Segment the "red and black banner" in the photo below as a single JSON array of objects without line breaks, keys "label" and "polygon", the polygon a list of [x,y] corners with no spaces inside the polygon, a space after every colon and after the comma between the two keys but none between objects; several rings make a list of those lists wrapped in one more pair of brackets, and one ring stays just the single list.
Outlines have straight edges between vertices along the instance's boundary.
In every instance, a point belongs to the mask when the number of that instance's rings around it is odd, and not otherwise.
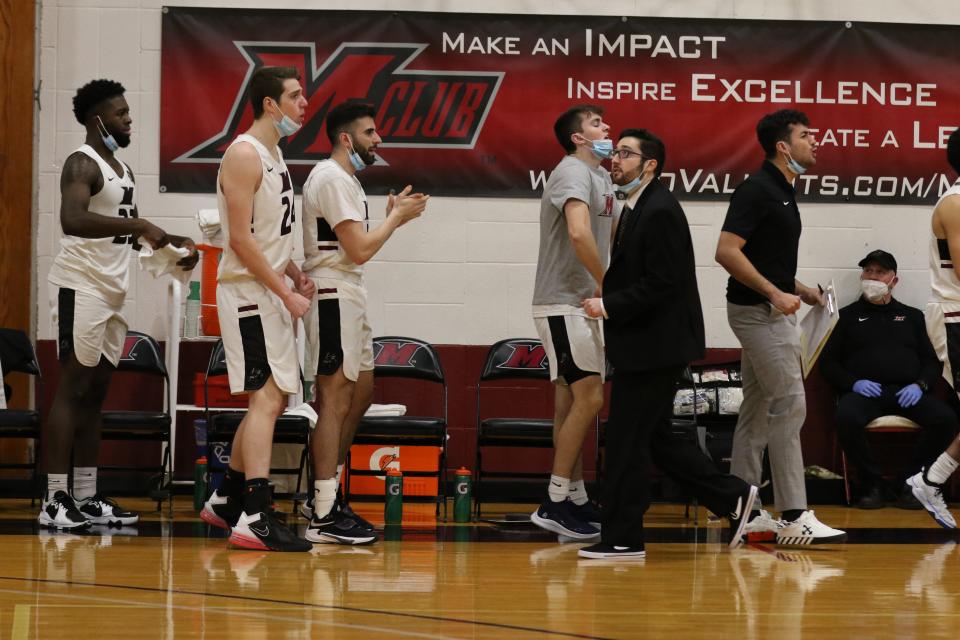
[{"label": "red and black banner", "polygon": [[564,153],[552,133],[555,118],[572,104],[589,103],[601,106],[614,135],[625,127],[645,127],[663,138],[668,148],[664,179],[680,198],[721,200],[763,161],[754,126],[764,114],[787,107],[806,112],[821,144],[817,165],[796,182],[802,200],[909,204],[934,202],[955,177],[946,161],[945,140],[960,123],[960,86],[955,77],[960,54],[960,27],[900,24],[469,14],[369,11],[248,10],[168,7],[163,15],[160,186],[166,192],[213,192],[219,160],[228,143],[252,123],[252,112],[243,95],[252,71],[260,65],[298,66],[309,104],[303,129],[283,143],[285,157],[299,186],[313,165],[330,153],[323,120],[329,108],[347,99],[374,103],[381,137],[380,161],[361,176],[368,193],[381,194],[409,183],[431,195],[537,197],[548,174]]}]

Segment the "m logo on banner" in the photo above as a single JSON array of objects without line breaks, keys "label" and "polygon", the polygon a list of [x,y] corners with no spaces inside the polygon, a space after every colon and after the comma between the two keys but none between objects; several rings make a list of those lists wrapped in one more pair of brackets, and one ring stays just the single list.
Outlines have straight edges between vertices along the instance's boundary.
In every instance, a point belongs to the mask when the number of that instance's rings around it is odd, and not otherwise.
[{"label": "m logo on banner", "polygon": [[330,108],[344,101],[357,101],[373,104],[377,110],[376,120],[383,147],[473,149],[504,76],[504,72],[433,70],[408,70],[407,66],[427,47],[423,44],[405,43],[343,43],[319,66],[314,44],[299,42],[240,42],[234,43],[249,64],[249,69],[236,94],[223,131],[176,158],[174,162],[218,163],[225,148],[249,123],[250,110],[245,96],[254,69],[269,65],[293,66],[303,71],[305,97],[309,103],[301,131],[285,140],[284,157],[287,164],[312,164],[329,156],[330,144],[325,132],[325,117]]}]

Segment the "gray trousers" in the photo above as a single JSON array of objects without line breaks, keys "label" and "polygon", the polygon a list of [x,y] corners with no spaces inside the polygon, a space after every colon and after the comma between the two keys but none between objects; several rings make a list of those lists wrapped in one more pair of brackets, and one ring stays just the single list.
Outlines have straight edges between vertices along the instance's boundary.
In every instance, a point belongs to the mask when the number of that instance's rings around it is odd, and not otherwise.
[{"label": "gray trousers", "polygon": [[727,302],[728,323],[742,345],[742,366],[743,400],[733,439],[731,473],[758,487],[761,483],[763,450],[767,449],[769,455],[776,509],[780,511],[807,508],[800,434],[806,413],[805,393],[802,378],[799,337],[796,315],[785,316],[769,304],[738,305]]}]

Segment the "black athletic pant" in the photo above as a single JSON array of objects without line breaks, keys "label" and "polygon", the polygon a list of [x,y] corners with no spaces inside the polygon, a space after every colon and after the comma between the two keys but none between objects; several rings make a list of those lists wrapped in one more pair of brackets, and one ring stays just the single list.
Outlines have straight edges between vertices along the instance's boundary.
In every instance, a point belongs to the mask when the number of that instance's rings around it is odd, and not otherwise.
[{"label": "black athletic pant", "polygon": [[722,473],[691,439],[673,434],[670,423],[677,382],[684,367],[671,367],[642,373],[614,372],[609,420],[607,425],[604,477],[602,492],[602,519],[601,538],[604,543],[621,546],[640,546],[644,543],[643,518],[649,506],[651,465],[655,464],[715,514],[725,516],[736,507],[737,498],[749,488],[745,482],[734,476]]},{"label": "black athletic pant", "polygon": [[868,446],[865,428],[869,422],[883,415],[896,415],[908,418],[921,426],[920,439],[914,451],[910,469],[911,474],[929,465],[946,449],[957,430],[958,418],[948,405],[929,393],[924,393],[916,405],[908,408],[900,407],[895,393],[901,389],[902,385],[883,385],[880,398],[868,398],[854,392],[842,394],[838,403],[836,420],[838,438],[850,464],[856,468],[864,492],[880,484],[882,474]]}]

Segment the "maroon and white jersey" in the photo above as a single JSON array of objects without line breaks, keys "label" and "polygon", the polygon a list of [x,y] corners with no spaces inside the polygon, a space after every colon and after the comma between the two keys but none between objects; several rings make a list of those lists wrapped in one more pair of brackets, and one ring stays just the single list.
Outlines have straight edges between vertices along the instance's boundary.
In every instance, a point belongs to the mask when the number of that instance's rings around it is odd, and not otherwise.
[{"label": "maroon and white jersey", "polygon": [[[258,151],[262,165],[261,183],[254,196],[251,230],[259,248],[274,271],[282,276],[293,253],[294,245],[293,227],[296,221],[292,179],[278,147],[276,159],[260,141],[251,135],[241,134],[230,144],[249,143]],[[218,173],[217,184],[217,199],[224,239],[224,251],[218,270],[218,282],[231,282],[256,279],[230,247],[230,234],[227,208]]]},{"label": "maroon and white jersey", "polygon": [[[54,261],[48,276],[48,281],[58,287],[81,291],[95,296],[113,305],[122,305],[128,288],[130,260],[132,256],[131,246],[136,239],[129,236],[121,236],[101,238],[85,238],[64,234],[60,241],[60,250]],[[128,218],[134,216],[136,207],[135,184],[129,167],[121,161],[123,172],[120,176],[93,148],[85,144],[74,152],[85,154],[97,163],[103,179],[103,188],[90,198],[88,210],[101,216]]]},{"label": "maroon and white jersey", "polygon": [[[960,302],[960,281],[957,277],[950,254],[947,239],[938,239],[931,231],[930,242],[930,266],[932,297],[933,302]],[[947,197],[960,196],[960,178],[944,194],[937,203],[938,207]]]}]

